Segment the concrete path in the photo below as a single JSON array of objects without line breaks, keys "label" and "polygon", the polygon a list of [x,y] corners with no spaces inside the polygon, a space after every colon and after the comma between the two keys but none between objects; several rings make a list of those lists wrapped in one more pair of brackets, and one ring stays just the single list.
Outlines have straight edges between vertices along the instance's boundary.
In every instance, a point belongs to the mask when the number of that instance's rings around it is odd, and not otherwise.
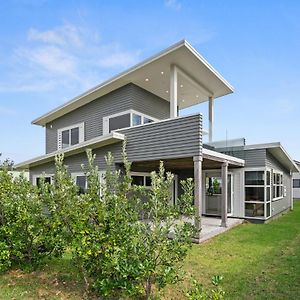
[{"label": "concrete path", "polygon": [[202,229],[200,235],[200,243],[205,241],[226,231],[238,225],[243,223],[243,219],[232,218],[228,217],[228,224],[227,228],[219,226],[221,225],[221,219],[216,217],[203,217],[202,215],[201,221]]}]

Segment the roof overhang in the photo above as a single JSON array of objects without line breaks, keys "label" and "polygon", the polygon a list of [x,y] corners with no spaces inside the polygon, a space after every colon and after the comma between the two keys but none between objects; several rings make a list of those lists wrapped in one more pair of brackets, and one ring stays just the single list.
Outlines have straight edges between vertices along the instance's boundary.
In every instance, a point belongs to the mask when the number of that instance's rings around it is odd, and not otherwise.
[{"label": "roof overhang", "polygon": [[171,65],[175,65],[180,71],[178,74],[178,103],[179,109],[185,108],[207,101],[209,97],[217,98],[229,94],[233,92],[233,88],[203,57],[185,40],[183,40],[147,59],[127,70],[93,88],[64,104],[36,119],[31,122],[34,124],[44,126],[48,123],[100,97],[129,83],[133,83],[150,92],[170,102],[170,71]]},{"label": "roof overhang", "polygon": [[15,170],[23,170],[53,161],[54,161],[56,154],[64,153],[65,158],[69,156],[84,152],[88,149],[94,149],[99,148],[119,142],[124,141],[126,135],[115,132],[109,133],[110,134],[95,138],[77,145],[64,149],[57,151],[41,156],[37,157],[15,165]]},{"label": "roof overhang", "polygon": [[300,173],[300,161],[294,160],[295,163],[298,168],[298,169]]},{"label": "roof overhang", "polygon": [[287,152],[282,146],[279,141],[275,143],[260,144],[252,145],[248,145],[244,146],[244,150],[265,149],[267,149],[285,168],[291,172],[299,172],[298,166],[296,165],[295,161],[291,158]]},{"label": "roof overhang", "polygon": [[242,159],[231,156],[218,152],[204,148],[203,149],[202,151],[203,159],[206,159],[219,162],[221,163],[228,162],[229,166],[243,167],[245,165],[245,161]]}]

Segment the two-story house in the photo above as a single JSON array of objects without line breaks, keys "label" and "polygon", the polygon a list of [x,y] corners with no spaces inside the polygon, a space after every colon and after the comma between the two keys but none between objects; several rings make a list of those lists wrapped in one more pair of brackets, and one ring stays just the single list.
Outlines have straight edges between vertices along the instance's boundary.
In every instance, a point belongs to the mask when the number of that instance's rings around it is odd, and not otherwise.
[{"label": "two-story house", "polygon": [[[158,167],[159,161],[164,160],[166,169],[175,174],[172,193],[174,200],[181,191],[178,187],[178,180],[193,176],[195,185],[195,196],[194,201],[198,215],[221,216],[221,226],[227,226],[227,217],[245,218],[253,220],[264,221],[292,207],[292,172],[298,172],[297,166],[279,143],[255,145],[246,145],[244,139],[219,142],[213,141],[214,113],[215,100],[233,92],[233,88],[187,41],[183,40],[88,91],[57,108],[36,119],[31,123],[44,127],[46,136],[46,154],[16,165],[18,169],[28,169],[33,183],[38,184],[39,179],[44,173],[47,181],[51,182],[54,171],[54,158],[57,153],[64,152],[65,162],[76,183],[82,188],[86,188],[86,178],[80,165],[87,163],[85,150],[90,147],[96,155],[96,162],[101,173],[106,169],[104,157],[109,150],[115,158],[115,168],[122,168],[122,142],[126,137],[128,157],[132,164],[132,178],[134,184],[150,186],[149,174]],[[207,135],[202,126],[202,115],[199,113],[187,116],[179,116],[179,111],[203,102],[208,102],[209,118],[208,142],[203,144],[203,135]]]}]

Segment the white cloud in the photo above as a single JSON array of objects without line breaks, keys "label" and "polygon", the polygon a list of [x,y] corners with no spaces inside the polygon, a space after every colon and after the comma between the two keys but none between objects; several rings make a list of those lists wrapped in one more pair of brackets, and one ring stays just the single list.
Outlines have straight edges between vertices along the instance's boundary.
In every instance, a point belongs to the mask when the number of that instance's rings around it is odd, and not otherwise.
[{"label": "white cloud", "polygon": [[51,73],[69,74],[70,76],[76,72],[77,65],[77,61],[75,57],[69,53],[58,47],[54,46],[40,46],[42,47],[31,48],[33,49],[28,48],[18,49],[17,54],[21,59],[27,60],[27,62],[40,67]]},{"label": "white cloud", "polygon": [[172,9],[179,11],[181,8],[182,7],[180,2],[176,0],[165,0],[165,6]]},{"label": "white cloud", "polygon": [[32,92],[56,91],[68,90],[73,96],[101,82],[105,74],[109,76],[137,62],[140,52],[138,51],[129,51],[117,43],[106,43],[100,39],[98,32],[67,23],[64,25],[43,31],[33,28],[28,30],[25,42],[12,51],[13,55],[8,62],[10,67],[4,81],[0,79],[0,92]]},{"label": "white cloud", "polygon": [[34,28],[31,28],[28,33],[28,40],[31,41],[40,41],[45,43],[61,45],[62,46],[68,45],[70,46],[74,46],[78,47],[82,45],[82,40],[80,36],[80,32],[79,28],[71,24],[66,24],[62,26],[54,28],[53,30],[40,31]]}]

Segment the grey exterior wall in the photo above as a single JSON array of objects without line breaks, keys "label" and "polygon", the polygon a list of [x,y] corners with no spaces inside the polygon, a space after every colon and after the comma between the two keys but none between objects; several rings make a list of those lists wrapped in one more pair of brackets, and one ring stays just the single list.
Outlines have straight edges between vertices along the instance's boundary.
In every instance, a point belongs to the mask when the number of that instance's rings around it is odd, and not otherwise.
[{"label": "grey exterior wall", "polygon": [[[124,133],[127,139],[127,153],[130,161],[136,161],[159,160],[198,156],[202,155],[202,116],[198,114],[190,116],[167,120],[121,130],[119,132]],[[98,165],[100,170],[105,170],[106,166],[104,156],[110,151],[113,155],[116,163],[122,162],[122,142],[93,150],[96,155],[96,159],[95,163]],[[82,153],[65,158],[65,163],[71,173],[82,171],[81,164],[87,164],[86,154]],[[53,162],[30,168],[30,176],[39,175],[43,173],[50,174],[54,174],[54,162]]]},{"label": "grey exterior wall", "polygon": [[57,150],[57,130],[65,127],[84,122],[85,126],[85,141],[94,138],[103,134],[103,117],[124,111],[129,109],[133,109],[153,117],[160,120],[169,118],[169,102],[168,102],[145,90],[133,84],[128,84],[120,88],[89,103],[53,121],[46,125],[46,153],[50,153]]},{"label": "grey exterior wall", "polygon": [[226,154],[246,160],[245,161],[245,167],[261,167],[266,165],[266,149],[261,149],[245,150],[241,149],[234,150],[220,149],[216,149],[219,151]]},{"label": "grey exterior wall", "polygon": [[199,114],[196,115],[172,119],[156,123],[151,123],[146,125],[117,131],[125,134],[128,142],[127,149],[129,160],[134,161],[156,160],[178,158],[191,157],[202,154],[202,116]]},{"label": "grey exterior wall", "polygon": [[[219,151],[245,160],[245,168],[260,167],[268,167],[274,170],[283,172],[283,184],[286,191],[286,196],[279,200],[271,201],[271,216],[274,216],[282,212],[291,207],[292,192],[291,187],[291,181],[292,179],[289,172],[267,149],[263,149],[243,150],[243,147],[234,147],[230,149],[228,148],[216,149]],[[243,174],[241,184],[235,186],[242,200],[240,201],[235,200],[234,207],[234,216],[240,217],[244,216],[244,176]],[[273,180],[273,178],[270,179]],[[273,182],[270,183],[273,184]]]},{"label": "grey exterior wall", "polygon": [[[272,201],[271,206],[271,212],[272,216],[274,216],[291,207],[292,194],[291,183],[292,177],[289,172],[286,168],[284,168],[281,164],[272,154],[267,151],[266,156],[266,165],[271,168],[275,170],[282,171],[283,173],[283,184],[285,191],[286,189],[286,194],[282,199],[278,200]],[[273,178],[271,178],[272,182],[273,185]]]}]

